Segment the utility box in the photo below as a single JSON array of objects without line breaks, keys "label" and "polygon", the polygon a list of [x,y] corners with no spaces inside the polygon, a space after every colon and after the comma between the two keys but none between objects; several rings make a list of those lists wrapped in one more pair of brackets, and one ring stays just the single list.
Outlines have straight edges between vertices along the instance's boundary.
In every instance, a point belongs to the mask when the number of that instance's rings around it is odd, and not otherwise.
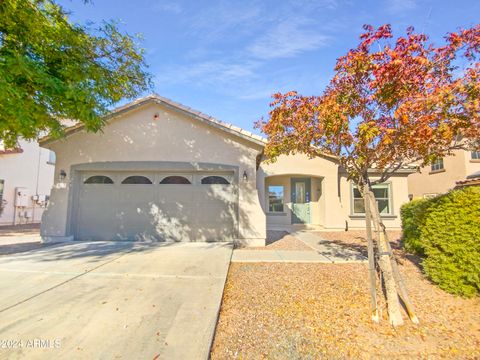
[{"label": "utility box", "polygon": [[34,195],[31,197],[32,201],[41,207],[46,207],[49,197],[48,195],[38,194],[36,195]]},{"label": "utility box", "polygon": [[29,205],[29,198],[28,189],[23,187],[17,187],[15,190],[15,199],[14,203],[15,207],[28,207]]}]

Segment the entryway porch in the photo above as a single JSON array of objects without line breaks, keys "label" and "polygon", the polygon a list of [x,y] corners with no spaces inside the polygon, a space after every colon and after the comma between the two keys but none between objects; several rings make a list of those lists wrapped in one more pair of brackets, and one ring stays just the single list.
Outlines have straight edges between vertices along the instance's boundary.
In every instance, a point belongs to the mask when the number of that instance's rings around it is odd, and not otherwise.
[{"label": "entryway porch", "polygon": [[323,193],[323,177],[319,177],[300,174],[288,174],[284,175],[276,175],[265,178],[265,212],[267,220],[267,229],[274,230],[284,230],[289,232],[301,230],[318,230],[323,229],[325,210],[325,203]]}]

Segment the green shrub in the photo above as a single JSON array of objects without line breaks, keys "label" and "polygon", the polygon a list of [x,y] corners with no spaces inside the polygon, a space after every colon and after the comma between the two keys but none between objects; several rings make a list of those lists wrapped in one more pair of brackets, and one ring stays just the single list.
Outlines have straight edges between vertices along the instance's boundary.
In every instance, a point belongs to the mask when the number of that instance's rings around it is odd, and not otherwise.
[{"label": "green shrub", "polygon": [[414,253],[421,255],[424,255],[424,247],[420,240],[422,227],[425,221],[425,216],[429,207],[434,199],[426,200],[428,199],[417,199],[403,205],[400,210],[403,234],[402,237],[403,246],[407,252]]},{"label": "green shrub", "polygon": [[[480,187],[469,187],[461,190],[455,190],[429,201],[428,211],[423,214],[424,218],[420,227],[420,246],[424,248],[425,259],[423,263],[424,270],[429,278],[447,292],[471,298],[480,292]],[[412,225],[413,230],[416,235],[418,230]],[[408,220],[406,226],[410,226]]]}]

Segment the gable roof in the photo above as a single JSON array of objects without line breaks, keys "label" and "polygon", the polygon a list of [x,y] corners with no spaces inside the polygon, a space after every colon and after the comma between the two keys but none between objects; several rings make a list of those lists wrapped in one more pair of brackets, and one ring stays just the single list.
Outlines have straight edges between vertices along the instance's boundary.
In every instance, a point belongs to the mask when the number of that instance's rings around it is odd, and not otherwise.
[{"label": "gable roof", "polygon": [[[213,117],[167,98],[160,96],[157,94],[152,94],[145,97],[140,98],[115,109],[105,116],[105,120],[110,120],[149,103],[155,103],[177,111],[179,111],[194,119],[238,137],[260,146],[265,146],[266,140],[262,137],[240,128],[232,124],[221,121]],[[65,138],[84,129],[84,125],[82,123],[78,123],[65,129]],[[53,138],[48,136],[39,139],[39,144],[42,146],[55,141],[61,140],[61,138]]]}]

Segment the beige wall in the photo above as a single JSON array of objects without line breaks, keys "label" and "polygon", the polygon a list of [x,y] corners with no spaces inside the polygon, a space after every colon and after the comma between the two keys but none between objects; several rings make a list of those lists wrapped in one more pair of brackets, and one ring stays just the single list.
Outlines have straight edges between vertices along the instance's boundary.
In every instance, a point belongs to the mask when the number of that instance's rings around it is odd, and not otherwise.
[{"label": "beige wall", "polygon": [[[204,162],[234,166],[238,168],[239,184],[239,237],[249,243],[261,244],[265,240],[267,224],[289,225],[291,221],[290,204],[290,177],[312,177],[311,211],[312,223],[331,229],[344,229],[347,223],[350,228],[364,228],[364,222],[362,218],[351,216],[351,185],[341,173],[334,159],[327,157],[310,159],[304,155],[281,156],[275,163],[269,164],[262,162],[256,171],[256,157],[263,150],[261,146],[203,123],[175,109],[150,103],[124,114],[113,120],[104,128],[103,133],[94,134],[83,131],[72,134],[66,139],[44,145],[57,153],[56,180],[61,170],[68,172],[66,182],[55,183],[48,211],[44,215],[42,234],[45,238],[70,236],[69,221],[68,217],[72,196],[70,186],[72,167],[81,164],[108,162],[168,161],[173,162]],[[386,226],[393,228],[400,228],[399,207],[408,200],[407,178],[404,173],[391,179],[393,215],[384,219]],[[267,203],[265,189],[267,184],[280,184],[285,185],[286,215],[265,215]],[[247,174],[249,180],[243,181],[244,170]]]},{"label": "beige wall", "polygon": [[[291,180],[292,176],[286,175],[282,175],[278,176],[272,176],[265,179],[265,198],[263,202],[263,206],[267,217],[267,224],[272,226],[279,225],[290,225],[292,219],[291,186]],[[310,204],[311,218],[311,224],[316,225],[324,225],[324,199],[321,195],[322,179],[313,177],[311,180],[311,200]],[[276,186],[284,186],[284,213],[268,213],[268,185]]]},{"label": "beige wall", "polygon": [[465,159],[466,174],[467,176],[476,172],[479,172],[480,170],[480,160],[478,159],[472,159],[471,154],[471,152],[466,152],[464,157]]},{"label": "beige wall", "polygon": [[[67,172],[67,184],[56,184],[48,212],[45,216],[46,224],[42,228],[42,232],[45,237],[60,236],[70,236],[67,232],[67,219],[65,210],[70,190],[70,176],[71,166],[84,163],[112,161],[160,161],[183,162],[204,162],[238,166],[240,175],[239,188],[239,238],[264,241],[266,235],[265,224],[265,216],[261,208],[255,182],[256,166],[256,158],[262,147],[196,120],[180,111],[156,104],[149,103],[112,120],[109,125],[105,126],[102,133],[93,134],[82,131],[71,135],[65,140],[55,142],[45,145],[57,152],[56,175],[63,169]],[[245,170],[248,176],[248,182],[241,179]],[[158,118],[153,118],[156,113]]]},{"label": "beige wall", "polygon": [[[312,177],[312,195],[314,195],[320,184],[321,194],[320,199],[312,206],[312,223],[321,225],[329,229],[345,229],[348,222],[348,228],[364,228],[365,222],[363,218],[352,215],[351,203],[352,204],[351,184],[344,175],[340,174],[338,165],[330,157],[309,159],[306,155],[297,154],[288,156],[280,156],[276,162],[270,164],[262,162],[258,174],[257,183],[263,208],[266,212],[267,201],[265,184],[280,183],[287,185],[285,198],[290,203],[290,186],[289,181],[290,177]],[[390,228],[400,228],[400,206],[404,203],[409,201],[408,196],[407,173],[395,175],[387,181],[391,184],[391,202],[394,214],[383,218],[385,225]],[[267,216],[267,225],[289,225],[291,221],[291,214],[288,210],[285,216],[277,215]],[[315,182],[315,179],[322,179],[321,182]]]},{"label": "beige wall", "polygon": [[[3,197],[7,202],[3,213],[0,217],[0,225],[12,225],[15,217],[15,223],[39,222],[43,212],[42,204],[38,204],[30,198],[34,195],[49,195],[51,187],[53,183],[54,165],[48,163],[49,157],[49,150],[40,148],[38,143],[22,140],[18,143],[23,150],[23,153],[5,154],[0,154],[0,179],[5,180],[5,185]],[[19,209],[14,207],[15,191],[16,187],[23,187],[27,189],[28,195],[28,207]],[[25,212],[27,212],[28,218],[24,217]]]},{"label": "beige wall", "polygon": [[480,162],[471,159],[471,153],[463,150],[456,150],[452,156],[445,157],[443,160],[444,164],[444,170],[437,172],[431,172],[431,166],[429,165],[420,169],[419,173],[411,174],[408,178],[408,183],[409,193],[415,198],[420,198],[430,194],[442,194],[454,188],[456,181],[464,180],[466,176],[476,171],[480,171]]}]

